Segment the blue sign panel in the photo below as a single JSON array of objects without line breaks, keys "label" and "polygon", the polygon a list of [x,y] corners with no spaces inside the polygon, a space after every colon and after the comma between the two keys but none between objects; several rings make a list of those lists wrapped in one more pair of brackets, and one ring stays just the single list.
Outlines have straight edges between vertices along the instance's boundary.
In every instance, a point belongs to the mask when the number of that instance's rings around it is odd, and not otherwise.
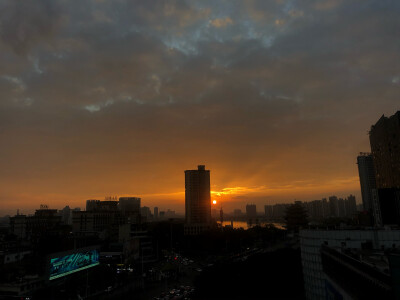
[{"label": "blue sign panel", "polygon": [[95,266],[99,264],[99,253],[97,249],[90,250],[79,252],[67,255],[60,257],[50,259],[50,275],[49,280],[51,280],[76,272]]}]

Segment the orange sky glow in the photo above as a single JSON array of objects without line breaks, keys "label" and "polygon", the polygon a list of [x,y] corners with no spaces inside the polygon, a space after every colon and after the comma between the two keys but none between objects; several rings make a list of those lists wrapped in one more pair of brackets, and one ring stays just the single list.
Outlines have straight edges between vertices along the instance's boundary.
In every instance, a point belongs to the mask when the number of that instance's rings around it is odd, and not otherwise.
[{"label": "orange sky glow", "polygon": [[202,163],[211,171],[212,198],[228,212],[236,208],[244,209],[247,203],[255,203],[259,212],[268,204],[316,200],[334,195],[344,198],[351,194],[361,203],[356,157],[358,153],[370,151],[368,131],[383,114],[391,115],[398,110],[400,81],[399,64],[400,58],[398,33],[394,30],[399,23],[397,4],[327,0],[313,1],[105,1],[5,1],[0,2],[0,214],[31,213],[43,203],[60,210],[65,206],[84,208],[87,199],[103,199],[108,196],[134,196],[142,198],[142,205],[184,212],[184,170],[195,169]]}]

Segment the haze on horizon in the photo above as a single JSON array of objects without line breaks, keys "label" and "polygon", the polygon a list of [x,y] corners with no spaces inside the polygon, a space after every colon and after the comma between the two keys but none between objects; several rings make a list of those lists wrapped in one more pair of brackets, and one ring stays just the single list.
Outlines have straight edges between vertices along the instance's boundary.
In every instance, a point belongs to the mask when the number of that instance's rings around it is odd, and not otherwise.
[{"label": "haze on horizon", "polygon": [[213,197],[229,211],[236,207],[243,208],[248,203],[256,203],[260,212],[264,204],[319,199],[333,195],[344,197],[352,193],[361,201],[356,159],[357,153],[369,151],[368,129],[384,114],[391,115],[399,109],[400,68],[400,1],[381,0],[267,1],[174,1],[83,0],[78,3],[61,0],[19,1],[5,0],[0,2],[0,214],[31,211],[44,202],[54,208],[83,206],[87,199],[129,195],[141,197],[143,205],[184,211],[184,169],[196,169],[199,163],[211,170]]}]

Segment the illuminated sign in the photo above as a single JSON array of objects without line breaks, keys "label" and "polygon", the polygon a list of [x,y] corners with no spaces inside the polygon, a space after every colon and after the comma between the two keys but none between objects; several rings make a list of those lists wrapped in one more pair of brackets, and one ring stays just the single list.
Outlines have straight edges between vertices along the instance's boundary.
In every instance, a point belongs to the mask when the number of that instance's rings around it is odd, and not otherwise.
[{"label": "illuminated sign", "polygon": [[50,275],[49,280],[51,280],[65,276],[69,274],[93,267],[99,264],[99,253],[97,249],[90,249],[92,250],[87,250],[70,254],[63,256],[50,259]]}]

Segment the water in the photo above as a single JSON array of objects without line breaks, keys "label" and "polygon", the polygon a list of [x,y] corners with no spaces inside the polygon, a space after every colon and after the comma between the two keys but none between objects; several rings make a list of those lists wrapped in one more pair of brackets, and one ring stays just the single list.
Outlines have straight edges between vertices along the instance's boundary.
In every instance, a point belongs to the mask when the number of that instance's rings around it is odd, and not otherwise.
[{"label": "water", "polygon": [[[281,229],[287,229],[283,226],[286,224],[280,223],[274,223],[262,221],[258,222],[258,224],[254,223],[256,222],[250,223],[249,223],[245,221],[232,221],[233,228],[239,228],[248,229],[257,225],[261,226],[265,226],[267,224],[273,224],[276,228]],[[224,221],[222,225],[224,226],[228,225],[229,226],[231,225],[231,221]],[[220,220],[216,223],[221,224]]]}]

